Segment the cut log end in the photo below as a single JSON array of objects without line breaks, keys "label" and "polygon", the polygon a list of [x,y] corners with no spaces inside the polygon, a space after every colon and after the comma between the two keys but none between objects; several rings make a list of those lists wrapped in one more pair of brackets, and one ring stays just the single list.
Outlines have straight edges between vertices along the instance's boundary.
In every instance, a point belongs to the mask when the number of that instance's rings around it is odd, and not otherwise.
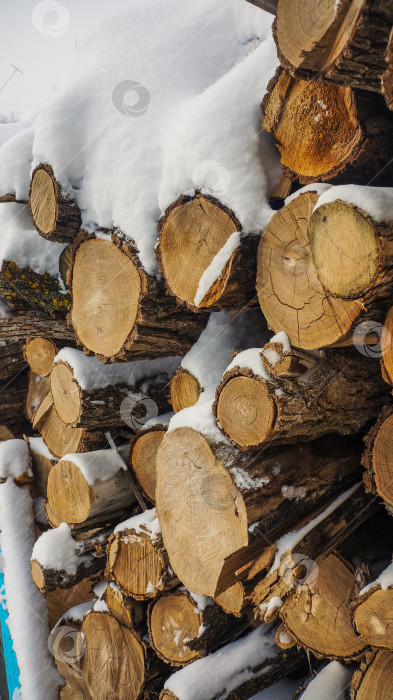
[{"label": "cut log end", "polygon": [[367,489],[376,492],[388,504],[393,506],[393,476],[392,461],[391,457],[393,445],[393,409],[387,407],[382,412],[377,422],[371,429],[366,439],[366,449],[363,456],[363,463],[366,469],[364,476]]},{"label": "cut log end", "polygon": [[63,460],[52,468],[48,478],[47,493],[51,509],[55,516],[60,522],[77,523],[82,523],[88,518],[94,499],[94,492],[84,478],[81,472],[75,464],[67,460]]},{"label": "cut log end", "polygon": [[38,589],[42,591],[44,590],[46,585],[44,573],[43,568],[39,562],[33,559],[30,566],[32,579]]},{"label": "cut log end", "polygon": [[31,369],[36,375],[47,376],[50,372],[52,368],[54,358],[57,352],[57,348],[54,342],[48,339],[39,337],[26,340],[24,351],[25,358]]},{"label": "cut log end", "polygon": [[130,461],[131,467],[135,474],[136,478],[147,498],[154,504],[156,491],[156,458],[159,447],[166,433],[166,429],[153,429],[136,436],[131,442]]},{"label": "cut log end", "polygon": [[74,379],[73,371],[66,363],[60,362],[55,364],[52,370],[50,379],[51,383],[51,388],[54,404],[58,415],[64,423],[71,424],[77,421],[81,411],[81,398],[79,388]]},{"label": "cut log end", "polygon": [[257,381],[255,377],[237,376],[228,380],[219,392],[216,411],[218,420],[225,434],[240,447],[249,447],[258,445],[266,441],[273,428],[276,415],[276,406],[272,394],[264,383]]},{"label": "cut log end", "polygon": [[317,209],[311,217],[308,230],[311,253],[318,278],[326,291],[331,295],[347,299],[355,299],[366,295],[371,289],[379,271],[381,252],[376,229],[368,215],[352,205],[341,200],[323,205]]},{"label": "cut log end", "polygon": [[54,230],[56,223],[56,216],[57,210],[55,186],[53,178],[47,170],[43,169],[37,169],[33,176],[31,185],[30,204],[33,220],[38,230],[44,235],[48,235]]},{"label": "cut log end", "polygon": [[360,669],[354,672],[351,687],[351,700],[389,700],[391,696],[391,692],[393,681],[393,653],[386,651],[379,651],[375,654],[368,654],[369,658],[362,663]]},{"label": "cut log end", "polygon": [[183,409],[195,405],[199,398],[201,391],[201,387],[195,376],[188,371],[180,368],[171,380],[170,389],[170,400],[172,407],[175,412],[178,412]]},{"label": "cut log end", "polygon": [[191,649],[186,643],[197,638],[202,621],[202,616],[198,611],[194,600],[185,591],[173,594],[162,595],[152,606],[149,618],[149,629],[154,647],[159,656],[165,661],[175,666],[182,666],[201,657],[200,653]]},{"label": "cut log end", "polygon": [[356,630],[363,640],[373,647],[393,650],[392,612],[393,608],[393,589],[389,589],[383,590],[380,589],[372,591],[370,595],[365,594],[365,599],[362,603],[362,598],[357,599],[357,604],[353,614],[353,618]]}]

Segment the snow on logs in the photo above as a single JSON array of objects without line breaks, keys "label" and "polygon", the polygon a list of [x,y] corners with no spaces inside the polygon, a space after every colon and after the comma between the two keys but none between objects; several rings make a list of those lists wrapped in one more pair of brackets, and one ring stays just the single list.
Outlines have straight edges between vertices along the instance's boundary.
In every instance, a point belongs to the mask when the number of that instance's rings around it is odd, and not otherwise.
[{"label": "snow on logs", "polygon": [[205,313],[193,313],[179,306],[175,298],[167,295],[162,282],[144,270],[130,241],[118,233],[112,236],[98,237],[81,233],[76,240],[73,252],[73,260],[70,268],[69,283],[72,293],[72,304],[69,318],[73,328],[78,345],[82,346],[86,354],[95,354],[101,362],[141,360],[184,354],[193,344],[207,323],[208,317]]},{"label": "snow on logs", "polygon": [[70,243],[75,237],[81,226],[81,217],[79,209],[74,200],[64,192],[55,178],[52,167],[47,164],[40,164],[34,169],[31,180],[29,199],[29,204],[32,218],[37,230],[42,237],[52,241]]},{"label": "snow on logs", "polygon": [[134,597],[138,600],[147,600],[156,597],[161,591],[172,588],[179,582],[170,566],[168,556],[163,544],[160,526],[156,517],[156,512],[153,508],[131,518],[117,525],[112,536],[109,540],[107,551],[107,564],[105,572],[105,576],[108,581],[114,581],[119,588],[125,595]]},{"label": "snow on logs", "polygon": [[393,655],[390,651],[379,650],[367,653],[359,668],[354,672],[351,685],[351,700],[389,700],[393,681]]},{"label": "snow on logs", "polygon": [[259,311],[253,310],[230,317],[226,312],[212,313],[206,327],[197,341],[182,360],[179,367],[170,384],[170,398],[173,409],[176,412],[196,404],[202,393],[216,387],[229,363],[234,352],[248,348],[266,339],[265,322]]},{"label": "snow on logs", "polygon": [[[309,350],[333,345],[366,344],[369,339],[367,329],[353,337],[354,330],[363,322],[376,322],[386,316],[389,292],[390,237],[391,223],[383,224],[393,220],[391,189],[350,186],[327,187],[318,199],[317,191],[321,186],[315,185],[315,191],[304,191],[290,198],[286,206],[274,215],[265,230],[258,249],[257,292],[262,311],[270,327],[276,332],[285,330],[292,346]],[[330,274],[335,280],[331,285],[335,292],[346,289],[347,296],[330,295],[318,277],[322,272],[324,280],[329,281],[329,272],[333,264],[335,269]],[[325,233],[327,228],[336,232],[332,234],[337,245],[334,249]],[[352,266],[352,261],[348,256],[353,256],[356,262]],[[326,261],[321,260],[323,248]],[[350,200],[338,203],[335,199]],[[356,249],[351,243],[356,240]],[[336,238],[340,230],[340,241]],[[360,240],[364,232],[364,242]],[[318,273],[314,259],[319,267]]]},{"label": "snow on logs", "polygon": [[94,357],[88,357],[81,352],[71,348],[63,348],[56,356],[50,376],[52,397],[57,414],[64,423],[73,427],[82,427],[90,429],[106,429],[124,424],[137,428],[159,413],[164,413],[169,407],[167,396],[167,387],[171,377],[179,365],[180,357],[170,357],[126,363],[117,363],[105,366]]},{"label": "snow on logs", "polygon": [[[360,460],[361,446],[357,439],[326,436],[312,443],[290,446],[274,447],[255,454],[242,453],[227,443],[216,429],[209,427],[203,435],[199,430],[186,425],[180,427],[170,426],[157,453],[157,482],[156,495],[157,511],[165,547],[168,553],[172,568],[182,583],[196,593],[214,597],[236,583],[241,568],[244,577],[256,558],[280,536],[314,509],[327,502],[355,481]],[[225,563],[225,582],[221,575]],[[182,416],[178,412],[171,421]],[[186,507],[191,500],[193,508]]]},{"label": "snow on logs", "polygon": [[17,485],[21,485],[29,483],[33,480],[32,464],[31,455],[28,443],[20,439],[8,439],[0,443],[0,484],[4,483],[8,477],[12,477],[14,481]]},{"label": "snow on logs", "polygon": [[38,237],[32,226],[25,205],[17,204],[8,204],[0,209],[0,224],[2,228],[2,240],[0,250],[1,269],[0,274],[0,294],[12,308],[25,310],[32,308],[43,309],[49,314],[65,315],[69,306],[69,297],[65,292],[59,273],[59,258],[64,246],[46,241]]},{"label": "snow on logs", "polygon": [[233,617],[229,616],[208,597],[194,594],[182,587],[176,590],[164,593],[150,603],[148,611],[148,627],[152,646],[160,658],[173,666],[183,666],[205,656],[231,640],[236,634],[236,629],[240,630],[240,626]]},{"label": "snow on logs", "polygon": [[359,595],[353,597],[352,604],[352,612],[354,625],[357,632],[365,643],[373,647],[387,649],[393,652],[393,634],[392,629],[393,615],[392,611],[393,595],[393,564],[390,564],[379,576],[377,579],[370,583],[360,591]]},{"label": "snow on logs", "polygon": [[59,588],[64,589],[72,587],[84,579],[89,578],[104,570],[105,566],[105,548],[111,529],[95,533],[78,543],[72,537],[70,527],[64,522],[58,527],[44,532],[37,540],[33,548],[31,559],[31,573],[34,583],[41,592],[46,594]]},{"label": "snow on logs", "polygon": [[351,88],[294,78],[280,68],[269,84],[261,105],[263,128],[275,136],[281,156],[281,164],[285,175],[304,184],[328,180],[365,183],[373,178],[373,184],[391,184],[393,168],[385,165],[393,155],[392,139],[393,129],[393,118],[381,96],[355,92]]},{"label": "snow on logs", "polygon": [[315,5],[314,0],[279,0],[278,4],[275,34],[280,60],[283,66],[295,75],[378,92],[381,92],[381,78],[386,67],[385,55],[393,19],[393,12],[389,0],[382,0],[376,3],[371,0],[361,0],[355,4],[345,0],[339,3],[334,3],[326,0]]},{"label": "snow on logs", "polygon": [[207,700],[239,698],[246,700],[265,688],[277,682],[284,676],[300,668],[304,662],[304,655],[295,648],[288,651],[280,650],[275,643],[275,631],[262,625],[246,636],[227,645],[218,651],[179,670],[169,678],[160,694],[160,700]]},{"label": "snow on logs", "polygon": [[290,635],[297,643],[310,651],[319,658],[342,659],[347,661],[360,659],[368,645],[362,638],[357,635],[352,625],[349,602],[352,595],[356,595],[359,589],[355,577],[355,572],[349,564],[335,553],[331,553],[320,561],[315,579],[311,584],[297,587],[288,597],[280,609],[280,615]]},{"label": "snow on logs", "polygon": [[135,496],[128,481],[125,465],[117,451],[108,449],[80,454],[69,454],[54,465],[49,474],[47,487],[48,505],[50,512],[58,523],[64,522],[69,524],[72,529],[83,526],[84,529],[102,524],[123,514],[129,512],[136,502]]},{"label": "snow on logs", "polygon": [[278,333],[261,351],[255,348],[241,352],[234,357],[217,388],[213,409],[216,425],[231,442],[241,449],[245,450],[275,441],[282,442],[313,439],[327,433],[351,434],[357,432],[371,419],[377,415],[388,395],[381,376],[379,364],[374,363],[354,349],[346,348],[314,352],[296,351],[291,348],[285,333]]}]

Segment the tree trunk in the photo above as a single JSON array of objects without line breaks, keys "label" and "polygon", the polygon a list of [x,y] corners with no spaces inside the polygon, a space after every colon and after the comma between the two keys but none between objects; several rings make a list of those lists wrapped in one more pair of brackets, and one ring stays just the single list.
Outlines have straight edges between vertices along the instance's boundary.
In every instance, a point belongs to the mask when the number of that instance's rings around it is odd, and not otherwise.
[{"label": "tree trunk", "polygon": [[381,91],[381,79],[385,66],[385,53],[393,20],[393,12],[389,0],[362,0],[354,5],[347,0],[338,5],[327,2],[321,2],[316,5],[312,0],[279,0],[276,24],[276,40],[281,63],[293,73],[303,77],[328,81],[341,85],[347,85],[377,92]]},{"label": "tree trunk", "polygon": [[377,579],[362,590],[358,596],[353,597],[352,604],[352,616],[355,629],[360,636],[364,643],[372,647],[385,649],[393,651],[393,633],[392,629],[393,615],[392,611],[393,595],[393,564],[390,564],[380,575]]},{"label": "tree trunk", "polygon": [[68,454],[90,452],[101,448],[107,445],[107,441],[103,432],[89,431],[84,428],[74,428],[67,425],[60,419],[53,404],[43,419],[42,423],[39,427],[40,434],[49,450],[55,457],[60,458]]},{"label": "tree trunk", "polygon": [[202,388],[197,378],[187,370],[180,367],[172,379],[170,385],[170,402],[174,412],[178,412],[188,407],[195,405],[199,398]]},{"label": "tree trunk", "polygon": [[29,203],[32,219],[40,235],[48,240],[67,243],[72,242],[81,226],[81,217],[79,209],[75,201],[64,193],[54,176],[53,170],[50,165],[41,163],[33,171],[30,188]]},{"label": "tree trunk", "polygon": [[130,442],[129,469],[134,474],[136,481],[140,486],[145,497],[155,506],[156,478],[156,459],[158,450],[165,435],[168,427],[158,424],[137,432]]},{"label": "tree trunk", "polygon": [[373,185],[392,185],[393,166],[386,163],[393,157],[392,137],[393,133],[393,118],[381,96],[355,92],[352,88],[295,78],[280,67],[269,83],[261,105],[263,128],[275,136],[281,156],[281,165],[286,176],[290,179],[305,184],[333,179],[337,183],[357,183],[365,185],[373,178]]},{"label": "tree trunk", "polygon": [[352,679],[351,690],[351,700],[390,700],[393,677],[393,654],[388,651],[380,651],[369,652],[361,664],[359,669],[355,671]]},{"label": "tree trunk", "polygon": [[114,581],[123,593],[138,600],[147,600],[155,597],[162,591],[172,588],[179,583],[171,568],[167,553],[164,547],[160,530],[155,518],[155,508],[122,523],[116,527],[113,535],[109,541],[107,551],[107,564],[105,576],[108,581]]},{"label": "tree trunk", "polygon": [[24,341],[28,338],[37,337],[42,337],[53,340],[55,344],[75,344],[75,339],[72,331],[68,329],[65,321],[62,317],[50,316],[41,309],[35,309],[30,307],[24,310],[10,310],[9,316],[0,319],[0,340],[7,340]]},{"label": "tree trunk", "polygon": [[0,341],[0,382],[4,383],[25,368],[25,361],[23,355],[23,341],[18,341],[13,340],[9,341]]},{"label": "tree trunk", "polygon": [[26,397],[27,373],[23,371],[12,377],[1,388],[0,417],[0,425],[4,425],[10,430],[15,433],[15,437],[20,437],[29,430],[29,425],[24,417],[24,409]]},{"label": "tree trunk", "polygon": [[375,417],[389,396],[381,376],[379,364],[371,361],[354,349],[336,349],[319,353],[319,357],[310,352],[308,364],[305,352],[299,353],[297,377],[273,376],[267,373],[265,368],[273,365],[277,376],[279,369],[275,363],[278,356],[284,361],[286,356],[294,360],[294,350],[276,352],[272,364],[265,358],[265,367],[262,358],[270,356],[271,349],[268,343],[260,353],[258,349],[245,351],[235,357],[217,388],[213,411],[217,427],[235,445],[243,450],[271,443],[314,439],[326,433],[352,434],[360,430],[367,422]]},{"label": "tree trunk", "polygon": [[361,300],[366,308],[377,300],[391,297],[393,277],[392,269],[393,263],[393,221],[376,221],[365,211],[348,202],[336,201],[323,204],[314,212],[310,219],[308,231],[311,255],[317,276],[328,295],[349,300]]},{"label": "tree trunk", "polygon": [[[276,332],[284,330],[288,337],[292,346],[308,350],[334,345],[363,344],[369,342],[368,332],[358,332],[354,340],[353,330],[361,323],[373,319],[372,327],[386,314],[388,302],[379,301],[377,305],[371,304],[365,308],[363,299],[346,300],[329,296],[319,280],[311,257],[307,229],[314,208],[318,200],[318,195],[313,192],[306,192],[299,195],[285,207],[274,215],[265,230],[258,247],[257,291],[261,309],[270,327]],[[337,251],[333,257],[337,261]]]},{"label": "tree trunk", "polygon": [[319,563],[317,574],[305,585],[300,585],[288,596],[280,610],[280,616],[288,629],[290,635],[302,646],[310,651],[319,658],[325,658],[349,661],[359,659],[362,655],[367,645],[355,632],[352,625],[349,606],[350,597],[358,592],[358,586],[356,580],[355,573],[344,560],[335,553],[331,553]]},{"label": "tree trunk", "polygon": [[69,588],[79,583],[83,580],[92,578],[102,573],[105,567],[105,560],[104,556],[99,557],[89,554],[81,558],[81,562],[78,566],[76,573],[72,576],[66,570],[58,570],[45,568],[36,560],[31,560],[31,575],[34,582],[37,587],[43,594],[55,590]]},{"label": "tree trunk", "polygon": [[57,278],[47,272],[40,274],[28,267],[21,267],[11,260],[3,260],[0,271],[0,294],[11,307],[16,310],[23,310],[27,313],[31,308],[44,311],[48,314],[60,316],[65,316],[70,306],[70,300],[68,294],[64,293]]},{"label": "tree trunk", "polygon": [[129,485],[126,472],[122,466],[120,458],[117,452],[110,450],[99,450],[95,452],[70,455],[68,459],[62,459],[53,467],[49,475],[47,488],[48,494],[48,504],[55,518],[61,522],[67,522],[71,528],[79,524],[91,527],[99,525],[117,517],[123,512],[130,512],[135,505],[135,496]]},{"label": "tree trunk", "polygon": [[63,360],[58,357],[52,369],[50,379],[54,405],[59,416],[66,424],[76,428],[107,429],[127,424],[133,429],[138,428],[154,414],[164,413],[170,408],[166,390],[170,381],[171,371],[179,362],[174,358],[164,358],[150,363],[120,363],[104,366],[94,358],[87,358],[80,351],[67,350]]},{"label": "tree trunk", "polygon": [[362,463],[365,468],[364,477],[366,492],[378,494],[388,505],[393,507],[393,467],[391,458],[392,446],[393,406],[386,406],[382,411],[377,421],[366,436],[364,440],[366,447],[362,459]]},{"label": "tree trunk", "polygon": [[232,640],[240,628],[239,623],[217,606],[211,598],[195,597],[186,589],[181,589],[162,595],[150,604],[148,614],[148,627],[152,646],[160,658],[173,666],[183,666],[205,656]]},{"label": "tree trunk", "polygon": [[[193,197],[183,195],[168,207],[158,224],[159,244],[157,255],[160,263],[160,271],[166,282],[168,292],[192,310],[203,309],[242,309],[254,298],[255,270],[255,254],[258,243],[258,236],[239,236],[243,228],[234,213],[214,198],[197,192]],[[220,261],[216,258],[220,253]]]},{"label": "tree trunk", "polygon": [[[201,434],[188,426],[168,431],[159,449],[157,456],[157,510],[164,541],[172,567],[180,580],[193,592],[214,597],[236,582],[238,569],[243,568],[244,578],[252,562],[293,525],[306,515],[352,484],[357,478],[361,449],[360,439],[336,438],[325,437],[311,443],[286,447],[272,447],[267,451],[254,454],[242,453],[230,446]],[[232,555],[225,582],[216,590],[225,561]]]},{"label": "tree trunk", "polygon": [[111,615],[122,625],[130,629],[139,630],[145,623],[145,609],[142,603],[128,596],[125,596],[113,582],[108,584],[102,597],[102,599],[106,604]]},{"label": "tree trunk", "polygon": [[387,65],[387,67],[382,77],[382,92],[384,96],[386,103],[391,111],[393,108],[393,29],[392,29],[389,40],[386,52],[385,58]]},{"label": "tree trunk", "polygon": [[37,375],[44,376],[48,376],[51,371],[54,359],[58,351],[56,344],[52,340],[41,337],[27,338],[24,348],[24,360],[28,363],[31,370]]},{"label": "tree trunk", "polygon": [[162,685],[162,665],[140,638],[135,631],[122,625],[113,617],[105,612],[90,612],[84,619],[81,630],[84,636],[85,650],[80,662],[81,670],[88,689],[94,700],[153,700],[157,697],[156,692]]},{"label": "tree trunk", "polygon": [[[271,622],[277,615],[280,607],[290,593],[299,587],[313,586],[318,574],[318,565],[324,558],[363,523],[371,518],[379,506],[374,499],[367,497],[361,485],[345,493],[323,511],[312,515],[303,526],[281,538],[277,543],[271,560],[265,570],[265,575],[255,587],[250,597],[255,609],[255,617],[262,622]],[[250,578],[259,566],[257,560],[250,572]]]},{"label": "tree trunk", "polygon": [[82,234],[77,238],[69,283],[72,290],[72,305],[69,318],[74,330],[78,345],[82,346],[86,354],[94,353],[101,362],[130,361],[185,354],[199,336],[208,319],[207,314],[195,314],[179,306],[175,298],[166,294],[162,282],[145,272],[140,264],[130,241],[117,234],[112,235],[112,241]]},{"label": "tree trunk", "polygon": [[284,676],[300,669],[304,666],[305,656],[295,648],[285,652],[275,646],[275,630],[266,631],[265,627],[261,626],[244,637],[227,645],[218,651],[179,670],[168,679],[160,695],[160,700],[188,700],[191,687],[193,700],[247,700],[265,688],[276,683]]}]

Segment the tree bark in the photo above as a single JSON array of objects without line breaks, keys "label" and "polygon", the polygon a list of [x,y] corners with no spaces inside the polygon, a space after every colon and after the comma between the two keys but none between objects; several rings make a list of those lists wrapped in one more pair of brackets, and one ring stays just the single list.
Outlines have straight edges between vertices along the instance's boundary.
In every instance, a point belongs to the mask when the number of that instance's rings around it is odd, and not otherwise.
[{"label": "tree bark", "polygon": [[362,463],[365,469],[363,477],[365,486],[367,492],[378,494],[388,506],[393,506],[393,486],[392,482],[393,472],[391,461],[391,449],[393,417],[393,407],[388,405],[384,407],[377,421],[372,427],[364,439],[366,447],[362,459]]},{"label": "tree bark", "polygon": [[[291,527],[313,510],[325,503],[356,481],[361,451],[360,438],[324,437],[312,443],[282,447],[273,447],[257,454],[242,453],[230,446],[201,434],[189,427],[173,429],[165,437],[157,453],[157,510],[164,542],[173,569],[183,584],[196,593],[214,597],[236,582],[240,568],[244,578],[255,559]],[[217,587],[225,563],[226,567],[225,580]]]},{"label": "tree bark", "polygon": [[[74,331],[77,342],[87,354],[95,354],[101,362],[129,361],[184,354],[191,347],[207,323],[208,317],[205,313],[194,314],[179,306],[175,298],[167,295],[162,282],[143,271],[131,242],[117,233],[112,235],[112,240],[105,240],[83,233],[76,239],[73,261],[69,278],[69,285],[72,291],[72,303],[69,319]],[[85,285],[88,277],[90,285]]]},{"label": "tree bark", "polygon": [[285,177],[304,184],[328,180],[337,183],[356,183],[366,185],[372,178],[374,185],[392,185],[393,166],[387,164],[393,153],[392,141],[393,129],[393,118],[381,96],[364,92],[356,92],[351,88],[293,77],[280,67],[269,83],[261,105],[263,128],[275,136],[281,155],[281,163]]},{"label": "tree bark", "polygon": [[[305,360],[306,352],[299,353],[298,377],[263,375],[263,367],[260,361],[260,373],[256,375],[257,367],[246,366],[250,351],[239,354],[239,365],[226,372],[217,388],[213,412],[216,425],[231,442],[243,451],[265,444],[314,439],[326,433],[352,434],[359,431],[367,422],[377,416],[388,395],[381,376],[379,364],[372,362],[354,349],[335,349],[319,353],[319,358],[309,352],[309,370],[301,371],[300,363]],[[262,349],[260,356],[269,355],[269,344]],[[286,355],[293,355],[294,351],[286,353],[282,351],[275,353],[284,359]],[[259,361],[259,351],[255,348],[254,353]],[[266,366],[271,366],[265,358]],[[275,366],[276,375],[279,369]]]},{"label": "tree bark", "polygon": [[280,62],[293,73],[302,77],[317,79],[377,92],[381,91],[381,78],[385,68],[384,59],[390,31],[393,20],[393,13],[389,0],[363,0],[354,7],[350,2],[346,1],[337,6],[332,3],[321,2],[316,5],[312,0],[279,0],[275,32]]},{"label": "tree bark", "polygon": [[38,232],[42,237],[52,241],[71,243],[81,226],[81,214],[75,201],[64,193],[54,176],[53,170],[50,165],[41,163],[33,171],[30,188],[29,204],[33,222]]},{"label": "tree bark", "polygon": [[10,310],[9,316],[0,319],[0,340],[9,340],[19,341],[34,337],[44,337],[52,340],[57,344],[75,344],[75,339],[72,331],[68,329],[65,321],[62,317],[51,316],[40,309],[35,309],[31,307],[24,310]]},{"label": "tree bark", "polygon": [[[254,298],[255,270],[255,254],[258,243],[258,236],[244,236],[240,238],[240,243],[228,256],[224,266],[220,272],[211,278],[204,288],[203,297],[199,299],[198,291],[202,277],[232,235],[242,231],[242,227],[232,211],[220,203],[217,199],[197,192],[193,197],[183,195],[168,207],[158,224],[159,240],[157,255],[160,265],[160,272],[165,280],[168,293],[174,296],[182,304],[193,310],[202,309],[216,310],[223,309],[242,309]],[[183,262],[179,266],[179,258]]]},{"label": "tree bark", "polygon": [[48,495],[48,505],[55,518],[61,522],[67,522],[71,528],[83,523],[85,529],[102,524],[117,517],[123,511],[130,513],[135,505],[135,496],[129,485],[126,472],[120,465],[118,455],[111,450],[100,450],[90,453],[74,455],[74,462],[70,454],[69,459],[63,459],[54,466],[49,474],[47,487]]},{"label": "tree bark", "polygon": [[280,610],[280,616],[288,629],[289,633],[299,644],[313,653],[318,658],[325,658],[349,661],[361,658],[367,645],[355,632],[352,625],[349,606],[349,601],[352,595],[356,595],[358,588],[354,572],[347,563],[334,552],[319,562],[317,575],[314,581],[298,587],[289,595]]},{"label": "tree bark", "polygon": [[[270,327],[276,332],[285,331],[293,347],[311,350],[333,345],[337,346],[350,344],[365,345],[369,342],[378,342],[378,338],[370,341],[367,330],[357,333],[355,337],[353,331],[362,322],[373,321],[372,326],[384,318],[388,309],[389,301],[381,299],[365,307],[363,298],[347,300],[330,296],[324,289],[318,278],[311,256],[307,228],[319,196],[311,191],[300,195],[272,217],[261,238],[258,250],[257,282],[256,286],[261,309]],[[372,350],[365,348],[365,354],[372,356]]]},{"label": "tree bark", "polygon": [[25,361],[23,355],[23,341],[18,341],[12,340],[10,341],[0,341],[0,382],[5,383],[15,375],[25,368]]},{"label": "tree bark", "polygon": [[11,260],[3,260],[0,272],[0,294],[13,309],[29,312],[30,308],[47,311],[45,312],[52,315],[65,316],[70,306],[70,300],[68,294],[64,293],[57,278],[46,272],[42,274],[37,273],[29,267],[21,267]]},{"label": "tree bark", "polygon": [[393,108],[393,30],[392,28],[390,35],[389,41],[387,47],[385,58],[387,65],[387,67],[382,77],[382,92],[384,96],[386,103],[391,111]]}]

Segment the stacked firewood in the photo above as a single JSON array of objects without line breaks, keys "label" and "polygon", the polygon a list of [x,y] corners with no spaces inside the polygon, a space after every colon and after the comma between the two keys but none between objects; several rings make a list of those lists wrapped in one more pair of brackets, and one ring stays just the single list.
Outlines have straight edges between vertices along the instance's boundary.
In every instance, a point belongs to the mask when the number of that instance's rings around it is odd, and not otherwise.
[{"label": "stacked firewood", "polygon": [[[281,65],[262,98],[262,128],[274,135],[281,154],[283,177],[271,198],[276,210],[262,235],[244,234],[243,223],[225,203],[203,191],[183,194],[161,214],[156,249],[160,276],[145,271],[133,241],[120,230],[83,231],[78,204],[62,189],[50,164],[42,163],[32,172],[29,205],[4,200],[0,205],[30,242],[30,260],[10,245],[1,266],[0,369],[0,440],[26,436],[32,461],[37,537],[31,560],[32,579],[47,600],[54,658],[64,681],[61,700],[77,699],[246,700],[289,674],[299,679],[298,697],[313,697],[333,680],[336,695],[350,686],[352,699],[389,698],[393,661],[393,636],[390,629],[393,592],[393,465],[391,447],[393,364],[393,280],[391,260],[393,233],[393,148],[391,2],[318,2],[318,22],[311,2],[305,0],[251,1],[278,14],[273,27]],[[40,266],[35,262],[35,244],[41,253]]]}]

